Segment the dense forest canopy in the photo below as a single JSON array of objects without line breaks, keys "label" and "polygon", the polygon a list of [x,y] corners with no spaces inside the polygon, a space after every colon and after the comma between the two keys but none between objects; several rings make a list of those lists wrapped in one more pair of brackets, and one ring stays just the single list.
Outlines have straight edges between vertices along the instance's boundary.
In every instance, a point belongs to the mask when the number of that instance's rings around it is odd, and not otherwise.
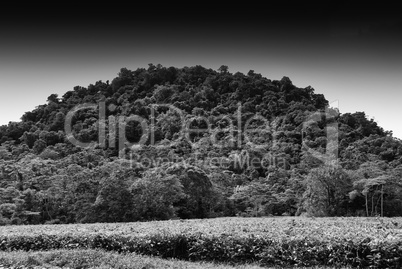
[{"label": "dense forest canopy", "polygon": [[98,81],[85,87],[77,86],[60,97],[55,94],[49,95],[47,102],[22,115],[20,122],[11,122],[0,127],[0,224],[20,224],[135,221],[180,218],[203,218],[225,216],[309,215],[314,216],[402,216],[402,143],[366,116],[364,112],[343,113],[329,106],[328,101],[311,87],[297,88],[288,77],[273,81],[251,70],[247,74],[230,72],[226,65],[214,70],[198,66],[179,68],[150,64],[147,68],[140,68],[134,71],[123,68],[111,82]]}]

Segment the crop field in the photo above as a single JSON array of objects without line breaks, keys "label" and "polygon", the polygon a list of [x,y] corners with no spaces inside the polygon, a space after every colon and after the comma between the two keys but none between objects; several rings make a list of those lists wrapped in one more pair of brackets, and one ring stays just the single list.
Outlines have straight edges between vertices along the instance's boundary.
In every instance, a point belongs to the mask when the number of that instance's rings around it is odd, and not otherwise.
[{"label": "crop field", "polygon": [[148,222],[44,225],[8,226],[0,227],[0,251],[40,251],[60,249],[98,249],[123,253],[131,253],[192,261],[206,261],[224,263],[235,265],[247,263],[257,264],[261,266],[332,266],[386,268],[402,268],[402,218],[311,218],[281,217],[279,218],[229,218],[157,221]]}]

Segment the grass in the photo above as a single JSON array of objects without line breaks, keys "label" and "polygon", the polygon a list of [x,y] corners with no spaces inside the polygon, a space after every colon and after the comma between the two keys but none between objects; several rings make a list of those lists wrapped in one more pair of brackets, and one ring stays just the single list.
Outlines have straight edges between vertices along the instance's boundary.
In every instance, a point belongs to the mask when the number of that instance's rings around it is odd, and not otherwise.
[{"label": "grass", "polygon": [[[258,269],[265,268],[255,264],[248,264],[232,266],[224,264],[201,262],[189,262],[172,259],[163,259],[156,257],[143,256],[132,253],[128,254],[121,254],[114,252],[101,250],[85,249],[81,249],[71,250],[64,249],[60,250],[27,252],[22,251],[6,252],[0,252],[0,269],[3,266],[17,268],[49,268],[90,269],[167,269],[231,269],[235,268],[240,269]],[[335,267],[309,267],[312,268],[322,268],[330,269]],[[272,268],[284,268],[282,267],[269,267]],[[296,267],[302,269],[308,267]]]},{"label": "grass", "polygon": [[0,266],[25,266],[29,268],[33,267],[48,268],[58,268],[85,269],[89,268],[104,269],[124,269],[128,268],[137,269],[149,269],[153,268],[158,269],[169,268],[182,269],[180,268],[203,269],[230,269],[234,268],[247,269],[257,269],[262,267],[250,264],[233,266],[228,265],[202,262],[189,262],[171,259],[164,259],[156,257],[151,257],[139,255],[133,253],[121,254],[114,252],[90,249],[72,250],[63,249],[61,250],[29,252],[20,251],[8,252],[0,252]]}]

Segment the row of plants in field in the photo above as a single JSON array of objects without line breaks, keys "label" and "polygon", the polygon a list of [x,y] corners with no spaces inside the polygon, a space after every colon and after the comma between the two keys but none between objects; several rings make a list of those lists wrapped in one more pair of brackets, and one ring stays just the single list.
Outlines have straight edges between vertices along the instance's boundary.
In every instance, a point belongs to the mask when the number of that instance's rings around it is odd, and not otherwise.
[{"label": "row of plants in field", "polygon": [[375,240],[385,241],[396,240],[402,240],[402,218],[359,218],[355,217],[345,218],[313,218],[291,217],[282,217],[278,218],[226,218],[160,221],[122,223],[69,224],[49,225],[32,225],[6,226],[0,227],[0,236],[25,235],[64,235],[85,236],[90,234],[127,235],[136,237],[153,234],[193,234],[197,233],[206,234],[213,236],[230,235],[235,235],[239,237],[247,237],[251,235],[268,237],[272,239],[285,238],[294,238],[307,237],[311,239],[330,240],[334,237],[360,241],[368,237]]},{"label": "row of plants in field", "polygon": [[138,255],[134,253],[120,253],[96,249],[62,249],[58,250],[25,252],[18,251],[10,252],[0,252],[0,268],[19,269],[67,268],[76,269],[149,269],[153,268],[162,269],[172,268],[179,269],[260,269],[263,268],[255,264],[237,265],[233,266],[226,264],[221,264],[210,262],[192,262],[174,259],[164,259],[157,257],[152,257],[144,255]]},{"label": "row of plants in field", "polygon": [[165,258],[174,258],[193,261],[214,261],[235,264],[257,262],[265,266],[312,266],[316,265],[331,266],[341,266],[386,268],[402,268],[402,242],[374,242],[368,238],[360,242],[334,238],[331,243],[316,240],[302,239],[287,239],[273,240],[269,238],[251,236],[247,237],[225,236],[211,236],[199,234],[157,234],[138,237],[132,236],[106,235],[101,233],[87,236],[61,235],[4,236],[0,237],[0,251],[14,251],[18,250],[29,251],[60,249],[78,249],[83,248],[100,249],[125,253],[131,252]]},{"label": "row of plants in field", "polygon": [[216,219],[160,221],[127,223],[101,223],[93,224],[9,226],[0,228],[0,251],[26,250],[75,249],[87,248],[92,249],[99,249],[129,253],[133,252],[147,255],[196,261],[216,261],[234,264],[256,262],[266,266],[275,265],[287,266],[292,265],[302,266],[323,265],[348,266],[401,267],[402,245],[402,218],[304,218],[286,217],[284,218],[220,218]]}]

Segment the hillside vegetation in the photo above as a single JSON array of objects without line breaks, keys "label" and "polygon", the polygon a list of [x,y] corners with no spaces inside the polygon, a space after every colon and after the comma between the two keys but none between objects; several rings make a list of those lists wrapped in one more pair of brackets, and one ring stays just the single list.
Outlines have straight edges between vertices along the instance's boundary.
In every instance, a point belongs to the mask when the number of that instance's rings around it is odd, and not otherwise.
[{"label": "hillside vegetation", "polygon": [[80,223],[97,222],[128,222],[132,221],[203,218],[230,216],[308,215],[313,216],[402,216],[402,143],[362,112],[344,113],[330,106],[325,98],[311,87],[299,88],[287,77],[277,80],[271,80],[251,70],[247,74],[230,72],[226,65],[214,70],[199,66],[179,68],[150,64],[147,68],[140,68],[134,71],[123,68],[111,82],[98,81],[86,87],[77,86],[60,97],[55,94],[49,95],[47,102],[22,115],[20,122],[12,122],[0,127],[0,224]]}]

